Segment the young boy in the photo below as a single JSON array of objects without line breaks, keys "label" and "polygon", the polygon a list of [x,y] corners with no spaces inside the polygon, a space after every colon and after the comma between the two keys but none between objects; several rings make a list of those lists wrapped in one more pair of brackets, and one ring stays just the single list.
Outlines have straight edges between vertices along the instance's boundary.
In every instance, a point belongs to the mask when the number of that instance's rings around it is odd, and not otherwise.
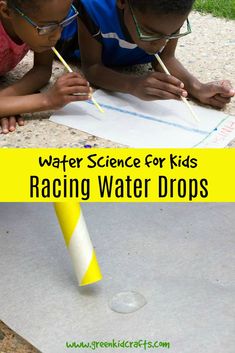
[{"label": "young boy", "polygon": [[[228,81],[204,84],[200,82],[184,68],[182,64],[176,59],[175,54],[178,38],[190,34],[191,30],[188,16],[195,0],[75,0],[74,5],[79,12],[79,28],[73,25],[67,28],[62,34],[61,40],[58,45],[58,49],[68,58],[81,56],[82,66],[87,79],[95,85],[105,89],[132,94],[144,100],[169,99],[176,99],[190,95],[202,102],[222,109],[234,95],[235,91]],[[135,75],[129,75],[114,71],[112,67],[147,63],[151,61],[154,71],[139,77]],[[171,72],[171,76],[164,73],[155,58],[154,53],[159,53],[167,68]],[[77,30],[79,35],[79,49],[76,43]]]},{"label": "young boy", "polygon": [[11,71],[23,58],[30,48],[34,53],[34,61],[32,69],[24,75],[21,79],[5,88],[0,87],[0,132],[7,133],[15,130],[17,121],[19,125],[24,125],[23,119],[20,114],[29,112],[33,112],[59,108],[73,101],[79,101],[88,99],[91,93],[88,83],[83,77],[77,73],[70,73],[62,75],[53,86],[43,93],[35,93],[47,83],[51,75],[53,58],[53,53],[51,49],[56,43],[60,37],[62,29],[73,22],[77,22],[77,13],[75,9],[73,15],[69,15],[71,4],[71,0],[52,0],[48,1],[38,0],[0,0],[0,77]]}]

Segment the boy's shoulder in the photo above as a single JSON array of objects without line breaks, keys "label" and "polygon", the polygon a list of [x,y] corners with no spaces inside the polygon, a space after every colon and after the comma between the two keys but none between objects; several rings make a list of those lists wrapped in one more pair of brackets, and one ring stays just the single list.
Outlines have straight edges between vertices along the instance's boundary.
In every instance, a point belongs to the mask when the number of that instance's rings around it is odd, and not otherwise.
[{"label": "boy's shoulder", "polygon": [[[112,27],[119,28],[120,26],[120,20],[117,8],[116,0],[74,0],[73,4],[74,4],[77,9],[79,13],[79,17],[88,28],[91,28],[90,23],[93,22],[93,28],[94,26],[100,30],[104,29],[105,31]],[[91,32],[95,33],[94,31]]]},{"label": "boy's shoulder", "polygon": [[114,8],[115,10],[116,8],[116,0],[74,0],[74,5],[79,9],[84,8],[88,11],[94,12],[95,11],[101,12],[104,13],[104,11],[107,12],[112,12]]},{"label": "boy's shoulder", "polygon": [[23,44],[18,44],[13,41],[7,33],[1,21],[0,22],[0,72],[0,76],[2,76],[11,71],[22,59],[26,54],[28,52],[29,48],[26,44],[22,43]]}]

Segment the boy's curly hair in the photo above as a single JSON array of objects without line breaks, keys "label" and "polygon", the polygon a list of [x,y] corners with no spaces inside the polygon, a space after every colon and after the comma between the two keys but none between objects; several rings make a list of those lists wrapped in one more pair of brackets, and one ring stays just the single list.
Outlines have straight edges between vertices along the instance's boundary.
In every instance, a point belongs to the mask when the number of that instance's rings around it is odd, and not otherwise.
[{"label": "boy's curly hair", "polygon": [[135,8],[140,11],[146,13],[147,11],[151,11],[156,13],[161,14],[175,13],[184,15],[191,11],[192,8],[195,1],[196,0],[129,0],[133,8]]},{"label": "boy's curly hair", "polygon": [[42,0],[7,0],[7,3],[8,7],[14,9],[14,7],[16,7],[20,9],[34,11],[32,10],[37,10],[39,9],[39,5]]}]

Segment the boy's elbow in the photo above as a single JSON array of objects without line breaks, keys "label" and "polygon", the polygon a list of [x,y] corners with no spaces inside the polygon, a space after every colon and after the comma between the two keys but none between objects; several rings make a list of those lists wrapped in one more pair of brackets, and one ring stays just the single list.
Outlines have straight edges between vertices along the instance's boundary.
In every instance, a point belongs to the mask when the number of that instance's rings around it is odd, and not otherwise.
[{"label": "boy's elbow", "polygon": [[90,65],[82,63],[82,70],[85,76],[89,81],[92,76],[92,66],[94,65]]},{"label": "boy's elbow", "polygon": [[41,65],[39,66],[35,66],[33,70],[34,70],[36,74],[39,79],[40,84],[43,86],[47,84],[49,82],[52,75],[52,67],[49,67],[45,65]]},{"label": "boy's elbow", "polygon": [[52,75],[52,68],[50,68],[46,67],[43,73],[43,76],[42,76],[44,80],[45,84],[47,84],[49,82]]},{"label": "boy's elbow", "polygon": [[82,66],[82,69],[85,76],[88,81],[93,84],[96,84],[97,79],[99,75],[99,70],[100,66],[99,64],[95,64],[87,65],[87,64]]}]

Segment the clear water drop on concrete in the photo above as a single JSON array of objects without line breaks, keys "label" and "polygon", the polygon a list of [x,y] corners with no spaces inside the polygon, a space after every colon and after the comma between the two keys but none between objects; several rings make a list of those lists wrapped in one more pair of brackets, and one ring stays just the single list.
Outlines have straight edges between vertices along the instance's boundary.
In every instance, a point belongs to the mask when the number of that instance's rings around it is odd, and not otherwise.
[{"label": "clear water drop on concrete", "polygon": [[143,295],[137,292],[133,291],[123,291],[114,295],[109,304],[110,308],[115,312],[125,314],[131,313],[136,311],[142,308],[147,302]]}]

